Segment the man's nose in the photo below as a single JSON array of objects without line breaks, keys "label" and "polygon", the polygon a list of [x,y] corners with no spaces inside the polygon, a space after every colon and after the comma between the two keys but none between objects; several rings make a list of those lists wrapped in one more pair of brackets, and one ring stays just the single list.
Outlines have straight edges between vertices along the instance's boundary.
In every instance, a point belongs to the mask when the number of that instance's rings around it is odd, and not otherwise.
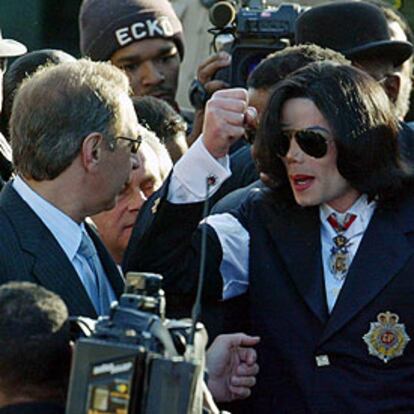
[{"label": "man's nose", "polygon": [[149,60],[142,63],[140,67],[141,77],[141,82],[143,86],[148,86],[157,85],[161,83],[165,80],[165,76],[163,72],[154,61]]},{"label": "man's nose", "polygon": [[130,160],[131,170],[135,170],[139,168],[140,164],[140,159],[138,155],[139,154],[135,154],[131,153]]},{"label": "man's nose", "polygon": [[139,211],[147,199],[147,198],[143,192],[140,188],[135,188],[132,192],[129,199],[128,206],[128,210],[131,212],[135,211]]},{"label": "man's nose", "polygon": [[303,152],[297,143],[294,137],[292,137],[290,141],[289,149],[285,157],[287,162],[289,163],[296,162],[302,162],[304,153]]}]

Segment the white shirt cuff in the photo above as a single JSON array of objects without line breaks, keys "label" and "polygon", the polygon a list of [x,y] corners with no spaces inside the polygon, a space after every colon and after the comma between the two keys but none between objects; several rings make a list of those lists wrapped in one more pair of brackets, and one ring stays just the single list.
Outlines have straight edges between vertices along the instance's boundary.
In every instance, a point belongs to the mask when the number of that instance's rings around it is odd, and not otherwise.
[{"label": "white shirt cuff", "polygon": [[219,159],[214,158],[208,151],[203,143],[202,136],[200,136],[184,155],[176,164],[173,171],[168,192],[168,201],[175,204],[193,203],[206,200],[206,179],[210,179],[210,187],[208,197],[211,197],[220,187],[225,180],[231,176],[230,163],[228,155]]}]

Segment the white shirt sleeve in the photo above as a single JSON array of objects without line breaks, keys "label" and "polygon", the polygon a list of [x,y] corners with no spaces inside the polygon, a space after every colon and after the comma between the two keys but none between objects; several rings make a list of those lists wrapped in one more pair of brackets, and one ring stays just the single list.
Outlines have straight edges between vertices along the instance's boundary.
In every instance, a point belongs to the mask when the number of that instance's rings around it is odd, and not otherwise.
[{"label": "white shirt sleeve", "polygon": [[[201,136],[175,165],[169,187],[167,198],[169,202],[176,204],[183,204],[204,201],[206,197],[206,178],[213,178],[214,183],[210,189],[209,196],[215,193],[221,185],[231,174],[228,156],[216,160],[204,146]],[[207,223],[215,230],[221,245],[223,257],[220,267],[220,271],[223,279],[223,299],[229,299],[246,292],[248,286],[249,264],[249,246],[250,238],[249,234],[236,218],[229,213],[210,215],[203,222]]]},{"label": "white shirt sleeve", "polygon": [[215,230],[221,245],[223,257],[220,267],[220,271],[223,279],[223,299],[226,300],[246,292],[248,287],[249,282],[248,278],[249,274],[249,251],[250,237],[247,231],[234,216],[228,213],[223,213],[209,216],[202,222],[208,224]]},{"label": "white shirt sleeve", "polygon": [[204,201],[206,197],[206,182],[207,178],[211,178],[213,183],[210,188],[209,197],[215,193],[220,187],[223,182],[231,176],[230,164],[228,155],[220,159],[215,159],[208,151],[205,147],[202,140],[202,135],[198,139],[175,165],[173,171],[169,187],[167,199],[170,203],[179,204],[191,203]]}]

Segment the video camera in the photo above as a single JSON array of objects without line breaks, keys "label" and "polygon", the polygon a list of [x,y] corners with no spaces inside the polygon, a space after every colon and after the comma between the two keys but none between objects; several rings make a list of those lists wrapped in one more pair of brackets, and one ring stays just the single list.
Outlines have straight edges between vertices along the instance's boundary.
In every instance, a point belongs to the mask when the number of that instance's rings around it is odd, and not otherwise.
[{"label": "video camera", "polygon": [[[297,18],[306,8],[299,5],[286,3],[279,6],[267,6],[267,0],[223,0],[215,3],[210,9],[210,20],[214,27],[211,31],[215,36],[214,41],[216,50],[223,49],[229,52],[233,58],[230,68],[223,69],[216,77],[229,83],[231,87],[240,86],[245,86],[247,78],[250,73],[264,57],[273,52],[293,44],[295,23]],[[217,41],[222,37],[232,40],[217,47]]]},{"label": "video camera", "polygon": [[165,302],[164,293],[161,289],[162,277],[152,273],[130,273],[126,274],[126,290],[118,302],[112,305],[109,317],[100,317],[96,322],[86,318],[77,318],[76,323],[78,334],[83,333],[76,343],[71,372],[66,414],[181,414],[202,412],[202,383],[204,368],[204,351],[207,340],[207,334],[202,324],[184,320],[165,320]]}]

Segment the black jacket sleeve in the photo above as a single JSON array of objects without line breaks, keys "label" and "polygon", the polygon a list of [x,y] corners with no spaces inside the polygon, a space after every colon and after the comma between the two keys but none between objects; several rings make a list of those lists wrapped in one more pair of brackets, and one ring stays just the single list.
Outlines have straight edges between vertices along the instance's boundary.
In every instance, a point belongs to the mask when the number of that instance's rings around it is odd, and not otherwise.
[{"label": "black jacket sleeve", "polygon": [[[134,228],[124,259],[123,268],[125,272],[132,271],[151,272],[161,274],[164,278],[163,287],[166,293],[167,305],[167,316],[176,318],[189,316],[196,294],[199,272],[201,237],[201,227],[199,223],[202,218],[203,203],[185,204],[171,204],[166,199],[169,181],[145,203],[141,210]],[[216,301],[222,296],[222,283],[219,268],[222,257],[222,250],[215,231],[207,224],[207,252],[206,269],[203,290],[203,302]]]}]

